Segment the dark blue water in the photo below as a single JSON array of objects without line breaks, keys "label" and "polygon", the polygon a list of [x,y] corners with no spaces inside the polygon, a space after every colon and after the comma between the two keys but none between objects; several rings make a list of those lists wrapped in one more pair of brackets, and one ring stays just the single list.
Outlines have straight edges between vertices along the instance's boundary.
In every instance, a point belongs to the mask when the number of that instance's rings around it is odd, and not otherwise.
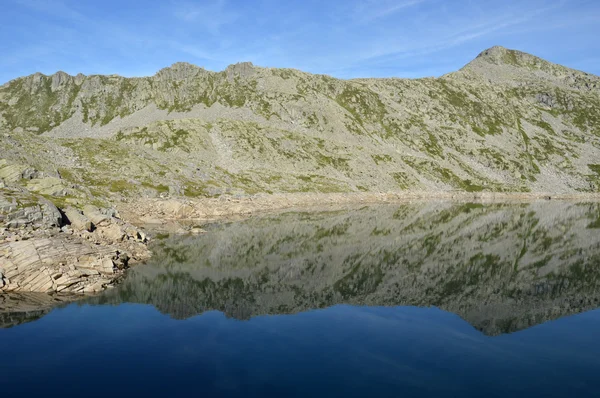
[{"label": "dark blue water", "polygon": [[177,236],[155,241],[151,263],[132,269],[121,285],[103,294],[61,307],[34,311],[27,296],[0,296],[0,353],[0,393],[2,397],[54,396],[115,396],[366,397],[600,397],[600,261],[599,206],[595,204],[554,204],[494,205],[418,204],[400,207],[381,207],[323,214],[293,214],[265,217],[236,223],[211,226],[208,234],[200,236]]},{"label": "dark blue water", "polygon": [[598,396],[600,362],[600,311],[596,310],[546,323],[517,333],[493,337],[483,335],[457,316],[435,308],[397,307],[356,307],[343,305],[292,315],[260,316],[247,321],[229,319],[215,310],[183,321],[171,319],[148,305],[92,306],[74,304],[54,311],[39,321],[0,331],[1,353],[0,376],[3,396],[144,396],[153,396],[166,391],[171,396],[446,396],[531,397]]}]

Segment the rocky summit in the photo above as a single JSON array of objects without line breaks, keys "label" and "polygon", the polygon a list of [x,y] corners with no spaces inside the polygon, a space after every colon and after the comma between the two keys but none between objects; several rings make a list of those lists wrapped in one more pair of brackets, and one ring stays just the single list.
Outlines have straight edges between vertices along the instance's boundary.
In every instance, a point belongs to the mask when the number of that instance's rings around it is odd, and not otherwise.
[{"label": "rocky summit", "polygon": [[[262,68],[243,62],[216,73],[187,63],[176,63],[151,77],[127,78],[115,75],[72,76],[60,71],[50,76],[38,73],[10,81],[0,87],[0,288],[16,290],[92,292],[107,285],[106,278],[126,266],[127,259],[145,259],[145,234],[126,222],[143,213],[137,221],[158,220],[175,216],[203,218],[214,215],[314,201],[345,201],[347,197],[372,199],[374,195],[492,195],[499,193],[528,196],[545,195],[595,196],[600,190],[600,77],[553,64],[529,54],[496,46],[484,51],[460,70],[434,79],[377,78],[344,80],[287,69]],[[65,247],[60,256],[49,248]],[[119,218],[117,209],[132,217]]]}]

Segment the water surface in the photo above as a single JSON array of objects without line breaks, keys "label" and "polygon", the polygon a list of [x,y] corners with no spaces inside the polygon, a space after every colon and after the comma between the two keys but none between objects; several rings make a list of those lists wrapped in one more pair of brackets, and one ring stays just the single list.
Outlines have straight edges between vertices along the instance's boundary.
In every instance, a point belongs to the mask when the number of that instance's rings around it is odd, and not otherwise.
[{"label": "water surface", "polygon": [[158,390],[174,395],[230,396],[598,396],[600,363],[600,301],[600,207],[596,204],[553,202],[524,204],[492,204],[421,203],[398,206],[379,206],[325,213],[287,213],[232,223],[208,225],[209,233],[199,236],[174,236],[154,241],[154,256],[149,264],[133,269],[119,287],[96,297],[50,310],[34,310],[27,296],[11,297],[12,309],[0,315],[6,329],[0,329],[0,384],[6,396],[84,392],[88,395],[155,395]]}]

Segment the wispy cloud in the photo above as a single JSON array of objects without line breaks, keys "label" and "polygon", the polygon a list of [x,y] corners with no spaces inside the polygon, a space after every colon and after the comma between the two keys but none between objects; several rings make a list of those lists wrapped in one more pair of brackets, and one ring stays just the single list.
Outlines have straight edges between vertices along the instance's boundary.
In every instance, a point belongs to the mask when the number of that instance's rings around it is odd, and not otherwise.
[{"label": "wispy cloud", "polygon": [[354,11],[354,15],[359,22],[360,23],[365,23],[372,22],[378,19],[390,17],[405,9],[421,4],[428,0],[415,0],[393,1],[387,1],[367,0],[369,1],[362,2],[357,5]]},{"label": "wispy cloud", "polygon": [[216,34],[220,32],[221,27],[234,22],[238,19],[238,14],[228,5],[226,0],[214,0],[210,1],[205,1],[200,4],[189,2],[173,2],[174,8],[173,14],[176,19],[186,23],[193,23],[202,27],[211,33]]},{"label": "wispy cloud", "polygon": [[357,55],[356,63],[366,62],[392,58],[399,59],[425,55],[452,48],[473,40],[481,38],[520,25],[524,25],[546,13],[564,5],[564,0],[546,8],[538,8],[524,12],[519,16],[512,13],[487,17],[469,25],[464,25],[447,20],[447,26],[433,35],[428,35],[418,40],[409,40],[385,39],[381,44]]},{"label": "wispy cloud", "polygon": [[79,22],[87,22],[90,20],[66,3],[58,0],[52,2],[41,0],[14,0],[15,3],[21,6],[26,7],[34,11],[47,14],[57,18],[66,19]]},{"label": "wispy cloud", "polygon": [[215,52],[210,52],[201,48],[197,45],[193,45],[174,41],[167,41],[166,44],[172,48],[178,51],[189,55],[199,60],[212,61],[218,61],[214,58]]},{"label": "wispy cloud", "polygon": [[[3,22],[0,26],[0,35],[12,38],[0,42],[0,81],[37,70],[47,73],[62,69],[68,72],[142,74],[181,61],[196,63],[212,70],[220,70],[229,63],[248,60],[264,66],[290,67],[317,73],[328,73],[340,77],[442,74],[461,66],[486,47],[499,44],[552,58],[562,62],[582,60],[600,52],[600,43],[594,38],[600,36],[600,2],[592,0],[504,0],[500,2],[472,0],[367,0],[330,1],[316,0],[292,1],[264,0],[177,0],[154,1],[134,0],[104,0],[100,2],[73,0],[2,0]],[[600,69],[588,60],[589,71],[599,73]]]}]

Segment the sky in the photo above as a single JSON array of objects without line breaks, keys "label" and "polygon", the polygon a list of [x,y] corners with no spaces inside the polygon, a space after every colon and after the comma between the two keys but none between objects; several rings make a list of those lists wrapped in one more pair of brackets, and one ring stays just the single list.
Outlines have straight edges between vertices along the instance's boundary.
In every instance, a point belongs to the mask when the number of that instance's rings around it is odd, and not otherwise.
[{"label": "sky", "polygon": [[595,74],[600,75],[600,0],[265,0],[0,0],[0,84],[17,77],[38,72],[51,74],[59,70],[72,74],[117,74],[125,76],[148,76],[176,62],[189,62],[214,71],[221,71],[229,64],[246,61],[265,67],[286,67],[343,78],[368,77],[414,77],[437,76],[457,70],[486,48],[497,45],[528,52],[554,62]]}]

